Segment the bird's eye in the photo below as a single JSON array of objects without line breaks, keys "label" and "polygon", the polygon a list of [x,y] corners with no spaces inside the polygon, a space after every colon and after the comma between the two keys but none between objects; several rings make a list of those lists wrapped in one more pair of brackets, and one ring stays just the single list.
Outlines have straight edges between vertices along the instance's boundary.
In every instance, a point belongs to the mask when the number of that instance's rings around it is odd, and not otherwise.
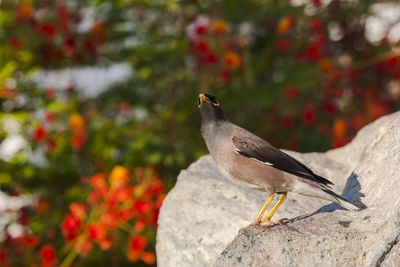
[{"label": "bird's eye", "polygon": [[220,103],[218,99],[215,98],[211,100],[212,104],[215,106],[220,106]]}]

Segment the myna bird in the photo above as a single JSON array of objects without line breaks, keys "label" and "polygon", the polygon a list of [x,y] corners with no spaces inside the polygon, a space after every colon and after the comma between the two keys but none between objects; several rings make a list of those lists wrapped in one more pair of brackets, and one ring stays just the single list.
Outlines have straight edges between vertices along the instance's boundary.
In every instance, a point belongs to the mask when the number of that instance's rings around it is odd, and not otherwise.
[{"label": "myna bird", "polygon": [[209,94],[199,94],[198,106],[201,122],[201,132],[212,158],[220,172],[230,180],[255,190],[264,191],[268,193],[268,197],[253,224],[260,223],[263,215],[268,206],[276,194],[282,195],[263,221],[262,224],[269,224],[281,221],[271,221],[272,217],[281,204],[285,201],[288,192],[292,192],[303,195],[324,199],[330,201],[336,202],[344,208],[350,210],[358,210],[359,208],[339,195],[332,191],[330,187],[333,183],[323,177],[316,174],[307,166],[278,149],[273,146],[268,142],[252,133],[230,122],[226,116],[223,110],[220,102],[216,96]]}]

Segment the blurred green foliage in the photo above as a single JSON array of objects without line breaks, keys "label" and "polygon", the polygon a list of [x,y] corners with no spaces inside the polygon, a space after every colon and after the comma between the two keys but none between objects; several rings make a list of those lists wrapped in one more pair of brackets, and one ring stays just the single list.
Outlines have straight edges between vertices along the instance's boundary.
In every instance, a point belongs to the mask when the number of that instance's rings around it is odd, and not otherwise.
[{"label": "blurred green foliage", "polygon": [[[88,192],[84,177],[100,172],[108,174],[116,164],[131,168],[152,166],[157,169],[169,189],[179,171],[207,152],[199,131],[200,125],[197,113],[197,95],[202,92],[211,92],[219,97],[229,118],[236,123],[255,132],[277,146],[302,151],[321,151],[346,144],[362,126],[379,117],[398,109],[400,97],[400,72],[396,45],[386,39],[373,44],[365,38],[366,20],[375,1],[329,1],[328,5],[316,0],[299,5],[286,1],[249,0],[245,1],[131,1],[127,0],[105,1],[83,1],[9,0],[0,3],[0,144],[17,137],[21,146],[13,156],[0,159],[0,188],[12,194],[34,193],[52,204],[45,216],[29,211],[29,222],[24,222],[42,241],[51,242],[57,251],[64,246],[60,226],[71,202],[86,202]],[[130,68],[131,76],[93,97],[88,96],[71,81],[63,88],[42,88],[32,80],[38,71],[68,69],[83,66],[106,67],[116,63],[126,63]],[[127,263],[124,257],[109,256],[123,250],[120,243],[116,242],[108,253],[98,251],[80,259],[79,266],[97,265],[99,261],[123,265]],[[55,228],[55,237],[45,237],[49,228]],[[145,234],[154,244],[154,228]]]}]

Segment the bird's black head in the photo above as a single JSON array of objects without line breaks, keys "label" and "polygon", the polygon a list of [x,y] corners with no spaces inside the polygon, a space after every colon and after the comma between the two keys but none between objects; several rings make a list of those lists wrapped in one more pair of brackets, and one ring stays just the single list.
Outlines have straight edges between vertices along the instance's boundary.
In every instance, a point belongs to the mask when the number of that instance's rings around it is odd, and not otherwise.
[{"label": "bird's black head", "polygon": [[216,122],[220,121],[227,120],[227,118],[222,108],[221,104],[219,100],[216,96],[209,94],[201,94],[199,95],[198,104],[200,117],[203,123],[204,122]]}]

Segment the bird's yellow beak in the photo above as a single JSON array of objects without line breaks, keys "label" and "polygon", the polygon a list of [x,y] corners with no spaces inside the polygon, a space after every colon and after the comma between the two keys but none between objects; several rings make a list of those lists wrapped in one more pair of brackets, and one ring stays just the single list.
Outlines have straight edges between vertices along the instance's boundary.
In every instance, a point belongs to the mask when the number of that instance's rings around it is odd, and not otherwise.
[{"label": "bird's yellow beak", "polygon": [[198,107],[200,107],[201,103],[204,101],[208,102],[209,103],[210,103],[208,98],[203,94],[200,94],[199,97],[199,103]]}]

